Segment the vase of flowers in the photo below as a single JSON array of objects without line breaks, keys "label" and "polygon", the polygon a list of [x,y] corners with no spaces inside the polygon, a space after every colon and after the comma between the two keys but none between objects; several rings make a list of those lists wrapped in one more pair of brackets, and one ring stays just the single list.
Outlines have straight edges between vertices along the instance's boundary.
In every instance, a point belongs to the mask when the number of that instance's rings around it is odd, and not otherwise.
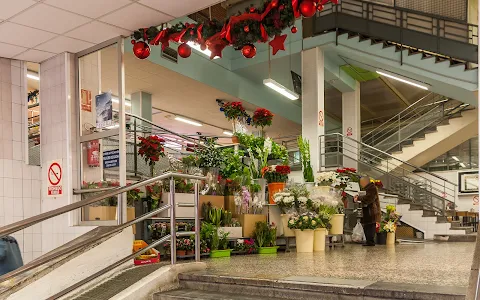
[{"label": "vase of flowers", "polygon": [[258,254],[273,254],[277,253],[278,246],[276,246],[276,227],[274,223],[269,224],[266,222],[256,222],[255,227],[253,234],[254,239],[258,247]]},{"label": "vase of flowers", "polygon": [[308,212],[300,215],[292,216],[288,222],[289,228],[295,230],[296,244],[296,249],[297,253],[309,253],[313,252],[314,248],[314,230],[318,228],[319,225],[317,221],[317,217],[314,213]]},{"label": "vase of flowers", "polygon": [[381,229],[387,233],[386,244],[389,245],[394,245],[395,243],[395,234],[397,226],[398,223],[401,217],[396,211],[396,207],[393,205],[387,205],[386,208],[386,214],[383,221],[383,228]]},{"label": "vase of flowers", "polygon": [[158,159],[165,156],[163,144],[166,141],[156,135],[152,135],[147,137],[140,137],[138,138],[140,141],[138,145],[139,147],[138,154],[143,157],[146,163],[150,166],[154,167],[155,163],[160,160]]},{"label": "vase of flowers", "polygon": [[285,189],[286,182],[288,178],[288,174],[290,174],[290,167],[285,165],[271,165],[273,166],[264,167],[262,170],[262,175],[266,180],[268,184],[269,198],[269,204],[275,204],[274,199],[274,195],[279,192]]}]

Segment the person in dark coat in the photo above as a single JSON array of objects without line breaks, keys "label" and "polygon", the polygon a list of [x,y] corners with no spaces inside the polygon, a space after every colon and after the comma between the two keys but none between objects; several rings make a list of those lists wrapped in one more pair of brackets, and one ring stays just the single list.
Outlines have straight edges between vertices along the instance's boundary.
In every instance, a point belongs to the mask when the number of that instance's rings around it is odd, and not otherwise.
[{"label": "person in dark coat", "polygon": [[362,222],[366,239],[366,243],[365,246],[375,246],[376,223],[380,223],[381,219],[381,211],[380,204],[377,187],[371,182],[369,177],[362,177],[359,184],[366,193],[365,195],[361,196],[355,196],[354,202],[360,202],[362,206],[362,210],[363,214]]},{"label": "person in dark coat", "polygon": [[8,236],[0,238],[0,276],[8,273],[22,266],[23,266],[23,262],[20,251],[19,246],[15,238]]}]

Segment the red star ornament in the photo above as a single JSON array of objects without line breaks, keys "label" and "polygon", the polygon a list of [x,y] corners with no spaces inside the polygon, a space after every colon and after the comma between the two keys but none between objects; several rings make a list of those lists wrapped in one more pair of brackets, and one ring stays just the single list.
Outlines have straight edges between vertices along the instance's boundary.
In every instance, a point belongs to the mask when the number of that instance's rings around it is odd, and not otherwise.
[{"label": "red star ornament", "polygon": [[218,57],[222,58],[222,52],[226,45],[222,43],[218,44],[213,44],[208,46],[208,48],[211,52],[210,58],[211,60],[218,56]]},{"label": "red star ornament", "polygon": [[273,55],[277,55],[275,54],[280,50],[285,50],[285,46],[284,44],[287,37],[287,34],[283,34],[285,35],[276,35],[274,39],[273,40],[269,42],[269,44],[272,48]]}]

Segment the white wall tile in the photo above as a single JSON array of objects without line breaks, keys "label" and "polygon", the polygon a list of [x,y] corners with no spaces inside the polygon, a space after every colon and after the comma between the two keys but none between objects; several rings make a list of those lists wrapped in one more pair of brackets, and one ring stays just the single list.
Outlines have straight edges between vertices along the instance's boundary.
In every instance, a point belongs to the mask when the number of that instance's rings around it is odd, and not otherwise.
[{"label": "white wall tile", "polygon": [[13,197],[14,193],[13,184],[13,179],[11,178],[4,178],[4,189],[3,194],[4,192],[4,197],[14,198]]},{"label": "white wall tile", "polygon": [[25,198],[31,198],[32,194],[31,193],[31,187],[32,181],[27,179],[23,179],[22,182],[22,197]]},{"label": "white wall tile", "polygon": [[20,179],[22,178],[23,162],[14,160],[12,163],[12,168],[13,178]]},{"label": "white wall tile", "polygon": [[[10,136],[9,140],[5,140],[1,143],[3,143],[3,157],[4,159],[13,160],[13,143]],[[5,131],[4,133],[6,133]]]},{"label": "white wall tile", "polygon": [[20,86],[21,84],[21,73],[22,73],[20,68],[15,66],[11,66],[11,81],[12,85],[16,86]]},{"label": "white wall tile", "polygon": [[4,159],[2,158],[0,158],[0,178],[4,177]]},{"label": "white wall tile", "polygon": [[13,200],[14,212],[13,210],[14,217],[21,217],[23,220],[24,215],[23,210],[23,199],[21,198],[15,198],[14,196]]},{"label": "white wall tile", "polygon": [[23,263],[26,264],[32,261],[33,257],[33,252],[24,252],[23,255]]},{"label": "white wall tile", "polygon": [[41,234],[37,234],[35,232],[32,236],[32,247],[34,252],[41,251],[42,251],[42,238]]},{"label": "white wall tile", "polygon": [[25,179],[29,180],[32,179],[32,166],[28,165],[24,163],[23,165],[22,163],[22,178]]},{"label": "white wall tile", "polygon": [[[0,197],[3,197],[4,195],[4,178],[0,177]],[[2,212],[0,210],[0,216]]]},{"label": "white wall tile", "polygon": [[41,182],[38,180],[32,180],[32,184],[31,197],[34,198],[41,198]]},{"label": "white wall tile", "polygon": [[13,196],[16,198],[22,198],[23,190],[23,184],[22,179],[20,179],[16,178],[18,179],[13,179]]}]

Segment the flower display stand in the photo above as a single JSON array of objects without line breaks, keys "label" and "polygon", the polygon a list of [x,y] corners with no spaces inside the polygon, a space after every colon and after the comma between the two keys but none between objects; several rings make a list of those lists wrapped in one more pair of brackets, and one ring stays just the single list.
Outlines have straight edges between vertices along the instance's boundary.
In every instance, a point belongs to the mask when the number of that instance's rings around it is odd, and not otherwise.
[{"label": "flower display stand", "polygon": [[283,230],[283,236],[287,237],[291,237],[295,236],[295,232],[292,229],[288,228],[288,224],[289,220],[292,215],[290,214],[281,214],[281,219]]},{"label": "flower display stand", "polygon": [[228,238],[242,238],[243,236],[243,231],[242,227],[220,227],[218,228],[219,236],[222,232],[225,233],[229,233]]},{"label": "flower display stand", "polygon": [[224,207],[226,211],[232,212],[232,216],[234,217],[238,217],[238,215],[236,212],[236,208],[234,198],[234,196],[232,195],[228,196],[224,196]]},{"label": "flower display stand", "polygon": [[[179,203],[194,205],[194,194],[180,193],[175,193],[175,203],[177,204],[176,211],[176,218],[194,218],[195,216],[194,211],[194,207],[182,207],[178,206]],[[170,204],[169,197],[171,193],[163,193],[161,200],[166,204]],[[170,217],[170,210],[166,210],[159,213],[159,217]]]},{"label": "flower display stand", "polygon": [[89,206],[85,207],[85,220],[88,221],[102,221],[115,220],[116,218],[116,206]]},{"label": "flower display stand", "polygon": [[326,229],[324,228],[317,228],[314,232],[314,251],[317,252],[325,251]]},{"label": "flower display stand", "polygon": [[204,195],[200,195],[199,200],[199,211],[201,212],[202,205],[205,204],[211,203],[212,206],[218,208],[224,208],[225,204],[225,198],[224,196]]},{"label": "flower display stand", "polygon": [[344,232],[344,214],[334,214],[330,222],[331,226],[332,226],[328,233],[331,235],[342,235]]},{"label": "flower display stand", "polygon": [[240,224],[242,225],[242,229],[243,237],[253,237],[253,233],[255,228],[255,224],[258,222],[265,222],[267,221],[267,217],[266,215],[256,214],[241,214],[239,220]]},{"label": "flower display stand", "polygon": [[387,234],[386,245],[394,245],[396,240],[395,236],[395,232],[388,232]]},{"label": "flower display stand", "polygon": [[295,229],[296,243],[296,249],[297,253],[312,253],[314,249],[314,230],[309,230],[311,229],[305,230]]}]

